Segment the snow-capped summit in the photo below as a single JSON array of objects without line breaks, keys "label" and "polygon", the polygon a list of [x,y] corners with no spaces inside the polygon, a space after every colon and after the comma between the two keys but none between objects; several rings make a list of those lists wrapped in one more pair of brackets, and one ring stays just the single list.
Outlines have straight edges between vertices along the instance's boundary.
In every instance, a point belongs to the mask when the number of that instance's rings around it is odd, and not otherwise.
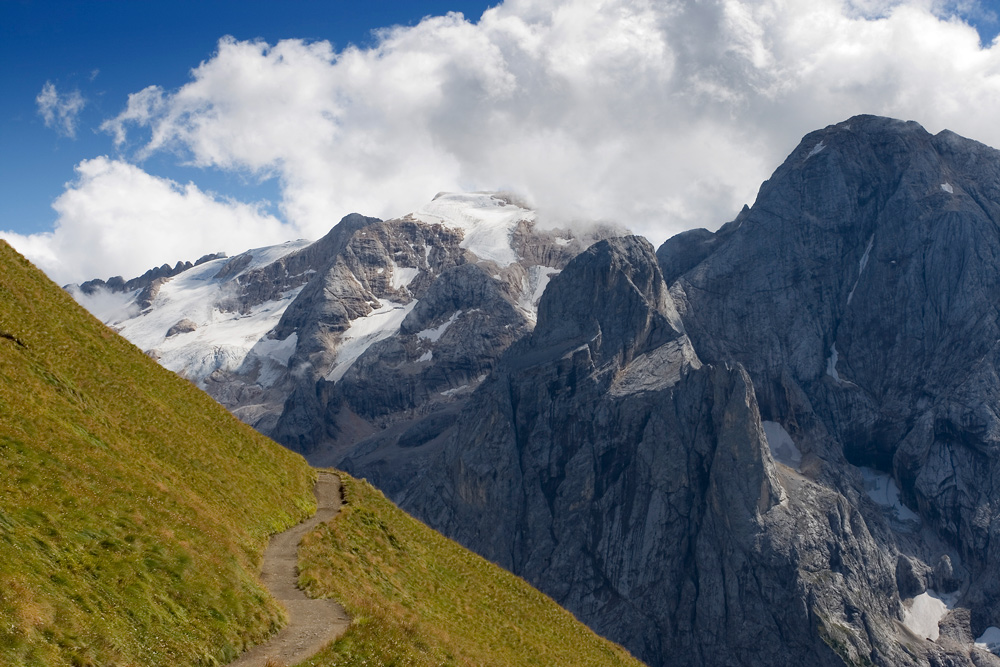
[{"label": "snow-capped summit", "polygon": [[[165,366],[191,379],[252,425],[302,450],[323,446],[328,437],[308,427],[330,400],[349,402],[351,414],[361,417],[360,432],[393,421],[395,414],[462,400],[483,378],[501,352],[520,335],[534,326],[538,300],[550,278],[595,239],[618,232],[606,229],[582,236],[566,230],[536,230],[536,213],[508,193],[442,193],[417,211],[386,222],[352,213],[316,242],[297,241],[251,250],[231,258],[204,258],[198,265],[150,272],[146,280],[94,282],[68,288],[79,302]],[[337,387],[317,393],[316,383]],[[309,400],[287,400],[298,393]]]},{"label": "snow-capped summit", "polygon": [[464,238],[459,246],[470,251],[481,259],[494,261],[502,268],[518,261],[519,257],[512,244],[512,238],[517,225],[522,222],[531,222],[535,220],[535,212],[526,208],[509,195],[490,193],[439,193],[431,202],[411,214],[410,218],[431,224],[438,223],[463,230]]}]

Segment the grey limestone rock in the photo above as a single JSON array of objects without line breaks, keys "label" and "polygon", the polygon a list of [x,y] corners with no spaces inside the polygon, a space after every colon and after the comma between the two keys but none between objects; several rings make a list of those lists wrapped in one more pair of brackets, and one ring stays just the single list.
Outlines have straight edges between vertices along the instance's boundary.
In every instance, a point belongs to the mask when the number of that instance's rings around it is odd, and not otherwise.
[{"label": "grey limestone rock", "polygon": [[189,261],[178,261],[173,268],[166,264],[152,268],[140,276],[127,281],[121,276],[110,277],[107,281],[100,279],[93,279],[80,284],[79,289],[85,294],[89,295],[100,289],[104,289],[114,292],[130,292],[146,288],[154,281],[172,277],[195,266],[198,266],[206,262],[225,257],[225,253],[220,252],[203,256],[193,263]]},{"label": "grey limestone rock", "polygon": [[172,325],[166,333],[167,338],[185,333],[189,333],[197,330],[197,324],[189,319],[185,318]]},{"label": "grey limestone rock", "polygon": [[[905,598],[931,584],[960,593],[956,609],[966,609],[973,635],[1000,621],[999,543],[1000,481],[997,366],[1000,338],[996,304],[1000,298],[1000,152],[948,132],[932,135],[916,124],[863,115],[808,135],[762,188],[753,207],[716,237],[698,237],[700,261],[690,266],[688,244],[670,241],[659,252],[664,269],[678,274],[670,289],[698,354],[705,363],[742,363],[752,377],[763,416],[781,423],[806,424],[799,445],[813,454],[811,475],[850,497],[853,466],[867,466],[887,475],[900,490],[900,502],[945,543],[939,544],[926,533],[911,535],[894,520],[878,540],[882,553],[899,553],[898,594]],[[923,643],[915,659],[920,665],[942,660],[941,647]],[[942,548],[961,560],[961,569],[943,565]],[[878,523],[861,493],[856,494],[870,522]],[[951,656],[952,664],[968,664],[968,649],[962,658]]]},{"label": "grey limestone rock", "polygon": [[[702,367],[683,330],[648,242],[631,237],[600,242],[572,261],[549,285],[539,307],[538,326],[527,338],[513,345],[444,435],[436,436],[432,453],[419,462],[417,479],[390,473],[404,461],[373,458],[370,451],[345,459],[346,468],[362,475],[374,472],[380,484],[410,511],[480,553],[528,579],[603,634],[619,642],[651,665],[841,664],[839,655],[866,656],[873,648],[849,633],[842,639],[834,637],[871,606],[886,614],[892,598],[873,602],[870,588],[891,589],[892,563],[875,554],[863,520],[840,495],[776,467],[770,455],[749,376],[740,366]],[[622,380],[663,350],[687,350],[660,358],[658,380],[623,386]],[[858,589],[846,602],[839,586]]]},{"label": "grey limestone rock", "polygon": [[[363,440],[359,451],[378,447],[403,448],[416,441],[428,442],[427,427],[415,423],[427,417],[435,425],[455,412],[491,372],[502,353],[535,326],[536,300],[546,282],[597,236],[621,233],[602,227],[587,234],[538,229],[529,216],[512,224],[508,240],[516,260],[508,264],[477,256],[466,244],[462,227],[406,217],[345,228],[335,252],[288,307],[274,333],[278,340],[297,335],[296,350],[291,358],[285,400],[267,434],[321,464],[332,464]],[[363,324],[372,316],[385,316],[388,309],[405,315],[394,331]],[[348,330],[359,323],[365,332],[361,350]],[[494,195],[495,204],[510,204]]]},{"label": "grey limestone rock", "polygon": [[[375,479],[405,509],[539,586],[599,632],[622,643],[649,664],[835,664],[986,665],[992,658],[969,642],[997,621],[997,504],[996,414],[1000,231],[1000,160],[996,151],[946,132],[932,137],[916,124],[862,116],[808,136],[762,188],[756,203],[716,233],[695,230],[667,242],[656,255],[638,238],[615,239],[595,244],[552,279],[539,304],[536,328],[507,351],[458,414],[412,430],[363,439],[340,459],[346,469]],[[949,594],[952,608],[941,615],[937,640],[928,640],[909,613],[917,598]],[[784,430],[797,453],[794,467],[774,462],[762,421]]]}]

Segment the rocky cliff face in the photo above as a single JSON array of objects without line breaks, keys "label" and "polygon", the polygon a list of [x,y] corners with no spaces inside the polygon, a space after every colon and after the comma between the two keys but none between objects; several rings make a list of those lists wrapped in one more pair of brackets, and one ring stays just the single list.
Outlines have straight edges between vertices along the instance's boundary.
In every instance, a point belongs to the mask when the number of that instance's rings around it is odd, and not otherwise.
[{"label": "rocky cliff face", "polygon": [[[753,379],[764,415],[786,426],[819,474],[836,475],[841,454],[851,465],[868,467],[891,477],[907,510],[918,515],[919,526],[943,541],[936,549],[901,538],[897,548],[929,571],[945,556],[964,573],[950,584],[930,582],[941,594],[957,586],[958,606],[969,610],[974,637],[1000,620],[998,529],[1000,478],[997,363],[1000,339],[996,306],[1000,293],[1000,152],[945,131],[933,137],[916,124],[871,117],[859,117],[809,135],[761,190],[756,204],[730,234],[699,263],[679,277],[672,287],[698,352],[706,361],[735,360],[745,365]],[[666,242],[661,258],[674,243]]]},{"label": "rocky cliff face", "polygon": [[601,242],[573,260],[551,284],[539,304],[538,325],[528,337],[512,346],[453,423],[413,452],[380,440],[377,447],[360,447],[340,465],[372,477],[408,509],[456,539],[531,581],[603,634],[622,643],[650,665],[840,664],[843,657],[860,660],[874,652],[905,665],[907,655],[892,641],[903,610],[894,589],[896,557],[881,549],[856,504],[862,492],[852,488],[847,495],[774,461],[749,375],[740,365],[702,366],[684,329],[647,241],[631,237]]},{"label": "rocky cliff face", "polygon": [[539,306],[538,327],[510,348],[462,410],[406,447],[399,433],[379,433],[345,454],[339,464],[377,480],[405,509],[530,580],[605,635],[619,641],[652,665],[714,664],[999,664],[989,650],[997,621],[995,529],[995,360],[998,154],[990,149],[947,133],[933,137],[914,124],[861,116],[809,136],[762,188],[756,204],[715,233],[695,229],[668,241],[656,254],[638,238],[602,242],[574,260],[549,286]]}]

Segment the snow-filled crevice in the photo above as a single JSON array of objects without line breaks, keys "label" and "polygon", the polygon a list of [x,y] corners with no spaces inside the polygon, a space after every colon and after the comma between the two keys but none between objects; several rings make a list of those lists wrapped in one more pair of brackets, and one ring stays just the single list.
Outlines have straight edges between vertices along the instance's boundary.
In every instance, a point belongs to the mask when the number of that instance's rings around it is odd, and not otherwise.
[{"label": "snow-filled crevice", "polygon": [[847,297],[847,303],[849,306],[862,275],[869,260],[874,240],[874,233],[870,238],[860,261],[858,275]]},{"label": "snow-filled crevice", "polygon": [[559,269],[552,267],[537,265],[529,268],[522,282],[522,291],[517,303],[519,309],[533,326],[536,321],[538,303],[551,279],[560,273]]},{"label": "snow-filled crevice", "polygon": [[432,342],[437,342],[445,332],[457,319],[463,312],[459,310],[452,314],[450,318],[442,324],[437,327],[420,331],[415,335],[419,338]]},{"label": "snow-filled crevice", "polygon": [[839,383],[842,382],[836,367],[839,357],[835,343],[831,345],[830,352],[830,356],[828,357],[827,364],[826,374]]}]

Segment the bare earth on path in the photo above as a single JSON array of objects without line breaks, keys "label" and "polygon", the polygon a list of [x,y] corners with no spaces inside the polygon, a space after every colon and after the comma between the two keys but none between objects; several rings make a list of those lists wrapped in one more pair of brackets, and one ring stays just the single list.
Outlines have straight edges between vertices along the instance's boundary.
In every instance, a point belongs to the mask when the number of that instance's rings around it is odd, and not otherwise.
[{"label": "bare earth on path", "polygon": [[328,643],[342,634],[349,626],[349,618],[342,606],[332,600],[308,598],[297,586],[298,545],[304,535],[320,524],[334,518],[341,508],[340,480],[335,474],[320,472],[316,485],[317,511],[313,516],[294,527],[272,537],[263,557],[261,579],[271,594],[285,606],[289,614],[289,624],[270,640],[247,651],[228,667],[264,667],[269,659],[279,664],[293,665],[310,657]]}]

